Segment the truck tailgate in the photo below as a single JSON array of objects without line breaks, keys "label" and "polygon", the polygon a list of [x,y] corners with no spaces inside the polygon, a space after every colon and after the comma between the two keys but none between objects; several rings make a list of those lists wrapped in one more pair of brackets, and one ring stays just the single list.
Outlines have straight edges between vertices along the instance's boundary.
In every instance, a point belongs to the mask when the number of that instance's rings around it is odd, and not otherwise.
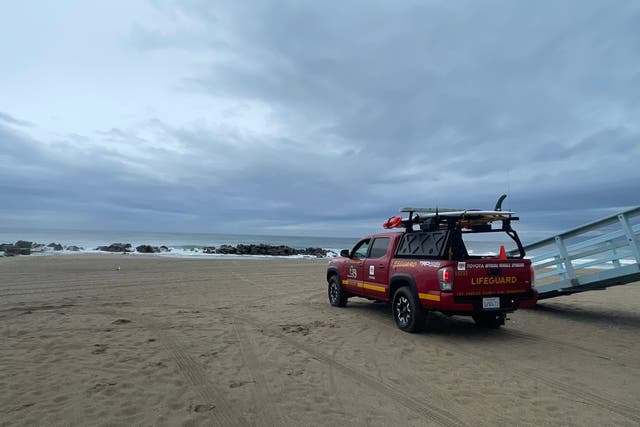
[{"label": "truck tailgate", "polygon": [[532,284],[532,274],[530,266],[530,260],[522,259],[489,259],[469,260],[465,262],[458,262],[455,267],[453,292],[454,296],[467,296],[513,294],[530,292]]}]

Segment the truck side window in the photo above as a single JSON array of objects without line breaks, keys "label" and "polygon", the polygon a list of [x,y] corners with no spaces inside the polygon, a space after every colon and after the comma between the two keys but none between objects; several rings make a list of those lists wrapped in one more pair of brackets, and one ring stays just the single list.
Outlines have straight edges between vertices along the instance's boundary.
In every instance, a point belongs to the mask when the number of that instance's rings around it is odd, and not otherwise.
[{"label": "truck side window", "polygon": [[352,251],[351,256],[351,258],[360,259],[365,258],[367,255],[369,247],[370,240],[368,239],[367,239],[360,242],[356,245]]},{"label": "truck side window", "polygon": [[388,247],[390,242],[390,239],[386,237],[382,238],[376,238],[373,242],[369,256],[369,258],[380,258],[385,256]]},{"label": "truck side window", "polygon": [[430,232],[414,232],[405,234],[399,244],[396,255],[399,257],[410,258],[435,258],[443,256],[443,252],[449,236],[448,231],[441,230]]}]

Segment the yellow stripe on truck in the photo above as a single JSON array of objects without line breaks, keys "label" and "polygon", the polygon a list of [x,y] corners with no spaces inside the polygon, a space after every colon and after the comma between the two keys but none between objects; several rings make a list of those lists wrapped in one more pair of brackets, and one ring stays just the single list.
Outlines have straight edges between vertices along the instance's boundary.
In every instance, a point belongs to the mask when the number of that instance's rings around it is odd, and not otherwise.
[{"label": "yellow stripe on truck", "polygon": [[437,301],[439,302],[440,300],[441,299],[439,295],[435,295],[426,293],[419,293],[419,298],[422,299],[426,300]]},{"label": "yellow stripe on truck", "polygon": [[386,292],[386,288],[382,286],[379,286],[366,283],[361,281],[353,280],[342,280],[342,284],[344,285],[348,285],[375,291],[380,292]]},{"label": "yellow stripe on truck", "polygon": [[363,286],[366,290],[367,289],[379,292],[384,292],[386,291],[385,287],[372,285],[367,284],[363,284]]}]

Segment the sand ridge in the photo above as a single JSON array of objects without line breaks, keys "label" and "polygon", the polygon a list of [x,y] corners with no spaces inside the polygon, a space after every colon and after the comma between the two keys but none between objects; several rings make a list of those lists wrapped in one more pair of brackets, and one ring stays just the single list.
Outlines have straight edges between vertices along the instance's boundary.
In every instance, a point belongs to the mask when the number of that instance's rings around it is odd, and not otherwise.
[{"label": "sand ridge", "polygon": [[388,305],[355,298],[343,309],[331,307],[326,301],[325,260],[206,260],[117,255],[82,255],[72,256],[0,259],[0,320],[3,324],[0,348],[0,425],[337,425],[640,425],[640,283],[545,301],[537,309],[515,312],[501,331],[478,330],[470,319],[430,314],[427,331],[418,335],[402,333],[395,327]]}]

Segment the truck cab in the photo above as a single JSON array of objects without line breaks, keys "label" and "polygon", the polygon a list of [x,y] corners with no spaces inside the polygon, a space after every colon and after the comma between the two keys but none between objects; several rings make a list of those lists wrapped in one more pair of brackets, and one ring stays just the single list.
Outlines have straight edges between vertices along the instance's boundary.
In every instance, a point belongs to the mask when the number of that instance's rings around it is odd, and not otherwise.
[{"label": "truck cab", "polygon": [[[339,307],[345,307],[349,299],[354,296],[391,303],[397,326],[404,331],[417,332],[423,327],[426,311],[438,311],[448,315],[471,315],[479,326],[497,328],[504,324],[506,314],[520,308],[535,305],[537,294],[533,287],[534,276],[530,261],[524,258],[525,254],[517,234],[511,227],[511,221],[518,219],[509,211],[481,211],[461,210],[414,215],[419,208],[407,208],[402,212],[409,212],[408,218],[395,217],[385,222],[385,228],[404,228],[404,230],[379,233],[365,236],[350,250],[343,250],[340,257],[331,260],[327,272],[329,304]],[[517,248],[508,256],[503,245],[494,253],[483,253],[470,249],[474,241],[466,237],[493,236],[497,233],[505,234]],[[491,225],[499,222],[498,228]]]}]

